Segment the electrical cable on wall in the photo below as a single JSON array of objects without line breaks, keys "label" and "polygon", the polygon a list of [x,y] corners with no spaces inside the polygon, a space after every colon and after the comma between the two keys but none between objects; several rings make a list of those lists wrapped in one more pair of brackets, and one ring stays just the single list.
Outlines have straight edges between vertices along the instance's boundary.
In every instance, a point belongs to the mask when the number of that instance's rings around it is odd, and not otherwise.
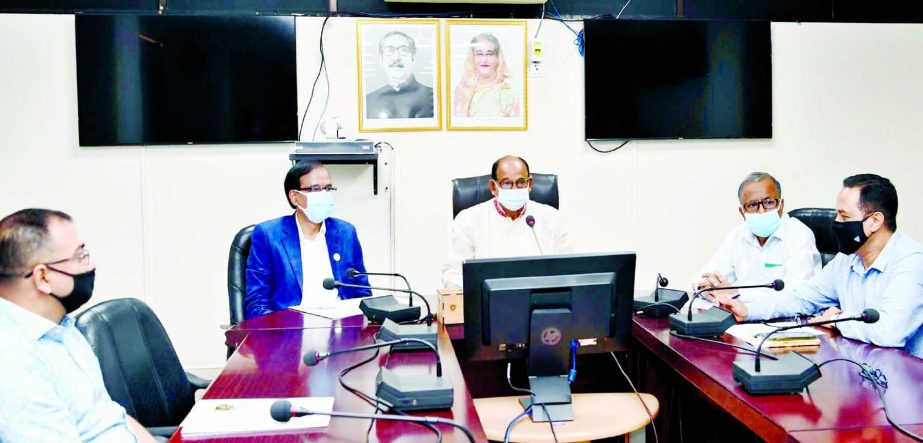
[{"label": "electrical cable on wall", "polygon": [[323,36],[326,25],[331,16],[327,15],[324,20],[320,32],[320,49],[321,59],[319,68],[312,86],[311,92],[300,123],[298,133],[298,139],[300,142],[304,123],[313,100],[317,84],[322,71],[325,70],[325,62],[323,50]]},{"label": "electrical cable on wall", "polygon": [[[316,133],[326,113],[329,104],[330,92],[330,88],[329,73],[326,64],[324,48],[324,31],[327,18],[321,28],[319,43],[319,48],[321,59],[321,69],[324,73],[326,89],[326,92],[324,106],[321,113],[318,118],[312,136],[312,141],[316,140]],[[313,95],[313,88],[312,93]]]},{"label": "electrical cable on wall", "polygon": [[539,34],[545,17],[546,10],[546,6],[547,0],[546,3],[543,3],[542,6],[541,16],[540,17],[538,26],[535,34],[534,39],[538,39]]},{"label": "electrical cable on wall", "polygon": [[594,146],[591,141],[587,139],[586,142],[594,151],[605,154],[607,153],[611,153],[616,151],[628,144],[631,140],[627,140],[622,143],[616,147],[612,149],[608,150],[601,150]]}]

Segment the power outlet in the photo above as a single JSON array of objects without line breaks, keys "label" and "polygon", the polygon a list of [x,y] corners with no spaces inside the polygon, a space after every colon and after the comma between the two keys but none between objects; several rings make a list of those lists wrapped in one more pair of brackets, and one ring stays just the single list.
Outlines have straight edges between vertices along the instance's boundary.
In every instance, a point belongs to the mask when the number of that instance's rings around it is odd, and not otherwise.
[{"label": "power outlet", "polygon": [[532,39],[530,43],[530,53],[529,62],[530,68],[529,66],[530,77],[535,78],[543,77],[544,70],[543,68],[544,50],[542,41],[538,39]]}]

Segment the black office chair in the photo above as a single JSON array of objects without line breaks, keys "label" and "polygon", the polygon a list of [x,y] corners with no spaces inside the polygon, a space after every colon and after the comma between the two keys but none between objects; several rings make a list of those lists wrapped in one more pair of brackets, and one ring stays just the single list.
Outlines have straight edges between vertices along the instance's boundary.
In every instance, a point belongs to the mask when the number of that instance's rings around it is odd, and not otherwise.
[{"label": "black office chair", "polygon": [[[244,319],[244,310],[243,303],[246,293],[246,278],[247,262],[250,252],[252,235],[255,225],[250,225],[240,230],[235,236],[230,247],[228,259],[228,278],[227,283],[229,306],[229,313],[230,323],[228,327],[235,325]],[[228,358],[235,351],[234,347],[228,346]]]},{"label": "black office chair", "polygon": [[161,323],[151,309],[140,300],[127,298],[107,301],[91,307],[76,317],[76,325],[86,338],[98,358],[105,386],[111,398],[125,408],[127,413],[155,435],[170,437],[195,403],[194,390],[207,388],[209,381],[184,372],[173,346]]},{"label": "black office chair", "polygon": [[[488,186],[490,175],[454,179],[452,199],[453,203],[453,219],[463,210],[493,198]],[[559,209],[558,185],[558,177],[554,174],[544,174],[534,173],[533,178],[533,185],[530,200],[545,204]]]},{"label": "black office chair", "polygon": [[814,234],[817,248],[820,253],[822,261],[822,265],[826,266],[837,254],[838,247],[835,235],[832,230],[832,224],[836,216],[835,210],[828,208],[799,208],[789,212],[788,215],[798,219],[810,228]]},{"label": "black office chair", "polygon": [[246,293],[246,276],[247,262],[250,252],[252,235],[255,225],[250,225],[240,230],[235,236],[230,247],[228,261],[228,279],[227,283],[229,303],[230,324],[235,325],[244,319],[244,310],[243,303]]}]

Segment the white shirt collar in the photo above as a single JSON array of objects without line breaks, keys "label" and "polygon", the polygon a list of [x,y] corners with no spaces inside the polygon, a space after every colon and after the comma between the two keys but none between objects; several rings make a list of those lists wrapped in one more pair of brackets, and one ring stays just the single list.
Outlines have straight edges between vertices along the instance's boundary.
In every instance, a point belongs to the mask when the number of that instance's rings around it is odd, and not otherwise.
[{"label": "white shirt collar", "polygon": [[[12,302],[4,298],[0,297],[0,316],[4,316],[19,326],[22,333],[29,338],[36,341],[56,328],[58,325],[47,319]],[[63,316],[61,326],[68,326],[72,321],[69,317]]]},{"label": "white shirt collar", "polygon": [[[296,225],[300,242],[308,241],[312,241],[318,238],[316,237],[313,239],[305,239],[302,229],[302,223],[300,219],[296,213]],[[319,236],[325,236],[326,230],[326,219],[321,225],[320,229],[316,235]]]}]

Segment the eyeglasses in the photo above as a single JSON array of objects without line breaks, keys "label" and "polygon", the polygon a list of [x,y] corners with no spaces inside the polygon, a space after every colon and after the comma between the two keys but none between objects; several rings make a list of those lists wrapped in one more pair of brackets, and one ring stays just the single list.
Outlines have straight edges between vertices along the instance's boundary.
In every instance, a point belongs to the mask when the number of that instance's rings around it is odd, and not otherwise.
[{"label": "eyeglasses", "polygon": [[409,55],[412,51],[410,47],[405,45],[397,46],[397,47],[388,45],[390,46],[383,46],[381,49],[381,53],[386,56],[391,56],[396,52],[403,56]]},{"label": "eyeglasses", "polygon": [[754,213],[758,212],[760,205],[767,211],[773,210],[777,209],[780,199],[774,198],[766,198],[761,201],[757,200],[749,201],[743,204],[744,211],[748,213]]},{"label": "eyeglasses", "polygon": [[497,52],[495,51],[489,50],[487,51],[477,50],[473,52],[474,57],[475,56],[482,56],[493,57],[497,56]]},{"label": "eyeglasses", "polygon": [[[83,266],[88,266],[90,262],[90,252],[87,248],[82,248],[78,253],[71,257],[55,261],[40,263],[42,265],[49,266],[66,262],[71,261],[78,261]],[[31,277],[34,273],[34,265],[33,269],[23,276],[23,278],[27,278]]]},{"label": "eyeglasses", "polygon": [[329,185],[322,187],[318,185],[316,185],[306,188],[300,188],[299,191],[306,193],[326,191],[328,192],[337,190],[337,188],[331,185]]},{"label": "eyeglasses", "polygon": [[507,189],[505,190],[513,189],[514,185],[518,189],[522,189],[528,187],[529,182],[530,178],[518,178],[515,182],[508,179],[504,180],[501,182],[496,182],[501,189]]}]

